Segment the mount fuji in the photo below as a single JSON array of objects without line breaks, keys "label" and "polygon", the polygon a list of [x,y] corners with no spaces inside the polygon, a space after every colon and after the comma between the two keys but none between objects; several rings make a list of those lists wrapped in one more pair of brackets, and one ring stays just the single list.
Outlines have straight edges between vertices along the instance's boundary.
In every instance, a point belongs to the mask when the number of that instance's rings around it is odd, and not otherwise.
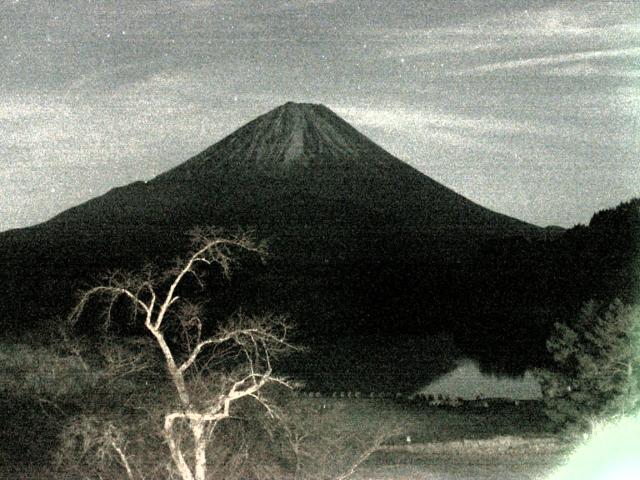
[{"label": "mount fuji", "polygon": [[314,372],[344,368],[326,363],[327,351],[339,341],[349,353],[345,365],[355,365],[353,358],[377,357],[381,351],[394,351],[396,358],[414,359],[427,350],[418,339],[427,333],[446,332],[456,316],[456,310],[468,293],[466,267],[484,244],[493,239],[541,236],[543,229],[492,211],[452,191],[385,151],[325,106],[290,102],[261,115],[196,156],[150,180],[123,186],[68,210],[37,226],[0,233],[0,264],[5,265],[0,277],[8,294],[0,298],[0,310],[6,330],[18,331],[41,326],[71,308],[74,291],[108,268],[138,268],[145,262],[164,264],[187,249],[185,232],[196,225],[253,228],[257,237],[269,239],[270,261],[266,267],[250,264],[239,272],[229,286],[214,285],[222,294],[215,307],[220,315],[240,305],[290,314],[300,326],[302,342],[319,347]]}]

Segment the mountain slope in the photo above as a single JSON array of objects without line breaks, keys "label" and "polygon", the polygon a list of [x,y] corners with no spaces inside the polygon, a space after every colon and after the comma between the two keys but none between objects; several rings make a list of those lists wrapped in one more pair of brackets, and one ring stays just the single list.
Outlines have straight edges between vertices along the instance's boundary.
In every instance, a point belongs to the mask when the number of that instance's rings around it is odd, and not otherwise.
[{"label": "mountain slope", "polygon": [[327,108],[320,105],[288,103],[259,117],[193,158],[148,182],[139,182],[112,191],[103,196],[61,214],[44,224],[41,228],[99,230],[106,224],[119,225],[189,226],[200,223],[253,225],[268,236],[300,237],[305,235],[321,235],[329,229],[332,237],[395,237],[402,236],[416,244],[427,238],[453,247],[463,239],[464,249],[475,240],[487,237],[539,232],[537,228],[481,207],[450,190],[397,159],[361,134]]}]

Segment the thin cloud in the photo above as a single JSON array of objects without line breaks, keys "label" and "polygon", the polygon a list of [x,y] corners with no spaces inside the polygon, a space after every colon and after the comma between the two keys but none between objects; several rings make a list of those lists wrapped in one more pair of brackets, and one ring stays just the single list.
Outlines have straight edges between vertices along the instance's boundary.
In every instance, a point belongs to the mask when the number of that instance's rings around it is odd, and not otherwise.
[{"label": "thin cloud", "polygon": [[522,122],[490,115],[479,115],[475,116],[459,113],[447,113],[423,109],[363,107],[351,105],[333,107],[335,111],[349,122],[366,133],[370,131],[374,138],[381,140],[388,139],[387,144],[383,141],[381,145],[405,161],[414,162],[424,156],[424,147],[441,149],[443,156],[451,159],[454,151],[467,155],[471,152],[476,152],[482,156],[513,152],[513,138],[548,134],[545,129]]},{"label": "thin cloud", "polygon": [[302,9],[310,7],[315,7],[335,3],[337,0],[281,0],[265,2],[246,1],[242,2],[235,0],[182,0],[179,5],[193,8],[232,7],[251,9],[250,8],[258,9],[263,12],[268,11],[278,11],[292,9]]},{"label": "thin cloud", "polygon": [[603,58],[614,58],[633,57],[640,56],[640,47],[634,47],[630,48],[618,49],[597,50],[547,56],[505,61],[486,64],[467,69],[461,70],[458,74],[481,74],[530,68],[535,67],[554,65],[560,65],[570,63]]},{"label": "thin cloud", "polygon": [[634,68],[628,69],[607,65],[596,65],[592,62],[582,62],[566,65],[555,66],[546,71],[545,74],[561,77],[574,77],[601,76],[623,78],[636,78],[640,77],[640,68]]},{"label": "thin cloud", "polygon": [[391,129],[407,129],[426,128],[456,130],[466,133],[481,135],[488,134],[499,134],[536,133],[536,129],[530,125],[519,122],[489,116],[475,117],[459,114],[436,112],[425,110],[420,110],[396,108],[368,108],[349,106],[336,108],[337,112],[355,123],[376,128]]}]

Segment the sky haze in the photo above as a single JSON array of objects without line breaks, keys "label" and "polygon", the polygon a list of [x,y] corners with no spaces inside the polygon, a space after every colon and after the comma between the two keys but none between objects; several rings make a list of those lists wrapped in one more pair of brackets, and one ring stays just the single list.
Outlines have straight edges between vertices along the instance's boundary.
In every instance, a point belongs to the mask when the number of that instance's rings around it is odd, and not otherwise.
[{"label": "sky haze", "polygon": [[640,99],[640,2],[476,0],[457,1],[199,0],[156,1],[74,0],[39,2],[4,0],[0,4],[0,97],[0,231],[32,225],[118,186],[153,177],[181,163],[255,117],[289,100],[325,104],[385,149],[422,172],[483,206],[535,224],[568,226],[587,222],[594,212],[640,195],[639,129]]}]

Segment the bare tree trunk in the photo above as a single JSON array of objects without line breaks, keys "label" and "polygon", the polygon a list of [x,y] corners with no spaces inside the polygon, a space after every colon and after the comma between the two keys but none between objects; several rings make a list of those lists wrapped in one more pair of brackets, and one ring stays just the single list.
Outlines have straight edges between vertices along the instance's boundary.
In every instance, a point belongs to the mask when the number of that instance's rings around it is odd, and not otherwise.
[{"label": "bare tree trunk", "polygon": [[194,422],[191,426],[194,438],[195,470],[195,476],[196,480],[205,480],[207,467],[206,460],[206,439],[203,434],[205,425],[203,420],[199,420]]},{"label": "bare tree trunk", "polygon": [[185,460],[181,450],[175,439],[173,429],[173,423],[174,417],[170,414],[165,417],[164,434],[170,449],[171,454],[173,461],[177,468],[182,480],[195,480],[192,472]]},{"label": "bare tree trunk", "polygon": [[182,373],[176,364],[172,352],[167,344],[163,334],[149,322],[147,322],[146,326],[156,340],[165,358],[165,363],[175,387],[183,407],[188,408],[190,403],[190,399],[185,382],[184,377]]}]

